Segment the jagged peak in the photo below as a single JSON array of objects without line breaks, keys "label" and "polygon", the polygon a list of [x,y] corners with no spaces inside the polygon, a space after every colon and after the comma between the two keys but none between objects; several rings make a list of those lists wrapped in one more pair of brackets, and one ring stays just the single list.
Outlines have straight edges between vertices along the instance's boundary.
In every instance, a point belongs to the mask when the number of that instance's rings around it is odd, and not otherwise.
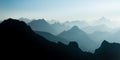
[{"label": "jagged peak", "polygon": [[103,43],[110,43],[108,41],[104,40]]},{"label": "jagged peak", "polygon": [[102,42],[102,45],[106,45],[110,43],[109,42],[105,40]]},{"label": "jagged peak", "polygon": [[49,23],[44,19],[37,19],[39,20],[34,20],[29,23]]},{"label": "jagged peak", "polygon": [[38,21],[46,22],[46,20],[44,19],[38,19]]}]

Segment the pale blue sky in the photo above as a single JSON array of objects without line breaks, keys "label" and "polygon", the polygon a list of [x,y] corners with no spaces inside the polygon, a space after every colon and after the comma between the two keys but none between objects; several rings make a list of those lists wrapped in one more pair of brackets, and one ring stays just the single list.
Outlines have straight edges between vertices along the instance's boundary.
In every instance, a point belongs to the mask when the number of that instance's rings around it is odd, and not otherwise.
[{"label": "pale blue sky", "polygon": [[32,18],[30,19],[35,18],[44,18],[50,20],[52,19],[64,21],[69,20],[85,20],[89,21],[97,19],[104,16],[112,20],[114,20],[119,21],[120,19],[120,0],[0,0],[0,18],[2,19],[11,17],[14,18],[19,18],[21,17]]}]

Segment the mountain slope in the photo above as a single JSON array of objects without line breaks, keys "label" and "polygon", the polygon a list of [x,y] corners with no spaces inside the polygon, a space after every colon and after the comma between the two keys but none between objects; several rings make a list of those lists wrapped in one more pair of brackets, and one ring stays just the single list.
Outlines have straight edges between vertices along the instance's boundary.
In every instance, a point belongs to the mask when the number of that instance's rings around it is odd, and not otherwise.
[{"label": "mountain slope", "polygon": [[68,44],[69,42],[69,41],[63,38],[61,38],[59,37],[46,32],[36,31],[35,30],[36,33],[46,38],[47,40],[58,43],[59,42],[63,42],[61,43]]},{"label": "mountain slope", "polygon": [[85,51],[93,51],[96,47],[96,43],[88,37],[88,36],[84,31],[80,30],[77,26],[73,26],[70,30],[62,32],[62,33],[58,35],[58,36],[66,39],[70,41],[74,41],[78,42],[80,48]]}]

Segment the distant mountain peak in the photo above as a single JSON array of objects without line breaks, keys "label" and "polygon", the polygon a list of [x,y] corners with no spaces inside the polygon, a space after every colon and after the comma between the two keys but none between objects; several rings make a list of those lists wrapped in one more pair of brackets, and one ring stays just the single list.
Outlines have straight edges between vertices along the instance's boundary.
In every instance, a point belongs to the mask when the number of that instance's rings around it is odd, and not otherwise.
[{"label": "distant mountain peak", "polygon": [[110,20],[105,17],[101,17],[99,20],[99,21],[104,22],[109,22]]},{"label": "distant mountain peak", "polygon": [[35,20],[31,21],[34,22],[39,23],[39,22],[43,23],[47,23],[45,19],[37,19],[39,20]]},{"label": "distant mountain peak", "polygon": [[44,19],[37,19],[42,22],[46,22],[46,20]]},{"label": "distant mountain peak", "polygon": [[33,30],[38,31],[48,32],[54,34],[56,34],[56,30],[50,25],[52,24],[50,24],[44,19],[37,19],[39,20],[34,20],[29,23],[28,23],[31,27]]},{"label": "distant mountain peak", "polygon": [[34,20],[29,23],[30,24],[41,25],[49,25],[49,23],[44,19],[37,19],[39,20]]},{"label": "distant mountain peak", "polygon": [[81,30],[76,26],[74,26],[70,29],[73,30]]},{"label": "distant mountain peak", "polygon": [[44,19],[37,19],[39,20],[34,20],[34,22],[41,23],[46,23],[48,22]]}]

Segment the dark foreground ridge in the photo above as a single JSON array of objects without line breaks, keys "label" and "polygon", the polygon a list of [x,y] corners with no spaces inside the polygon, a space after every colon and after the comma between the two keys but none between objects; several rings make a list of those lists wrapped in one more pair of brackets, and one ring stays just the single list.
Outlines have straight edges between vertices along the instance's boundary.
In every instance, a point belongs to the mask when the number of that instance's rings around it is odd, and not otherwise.
[{"label": "dark foreground ridge", "polygon": [[47,39],[41,36],[36,34],[27,24],[21,21],[15,20],[17,19],[10,19],[12,18],[5,20],[1,23],[0,24],[0,30],[1,38],[0,36],[1,46],[2,46],[1,49],[2,52],[4,57],[9,58],[9,57],[11,58],[15,58],[20,59],[18,58],[22,58],[26,59],[25,58],[29,59],[34,58],[34,59],[38,58],[40,60],[120,60],[120,44],[114,43],[109,43],[106,41],[103,42],[100,48],[96,49],[96,50],[94,54],[86,52],[84,52],[79,48],[77,43],[75,42],[71,42],[67,45],[64,44],[60,42],[56,43],[48,41]]}]

